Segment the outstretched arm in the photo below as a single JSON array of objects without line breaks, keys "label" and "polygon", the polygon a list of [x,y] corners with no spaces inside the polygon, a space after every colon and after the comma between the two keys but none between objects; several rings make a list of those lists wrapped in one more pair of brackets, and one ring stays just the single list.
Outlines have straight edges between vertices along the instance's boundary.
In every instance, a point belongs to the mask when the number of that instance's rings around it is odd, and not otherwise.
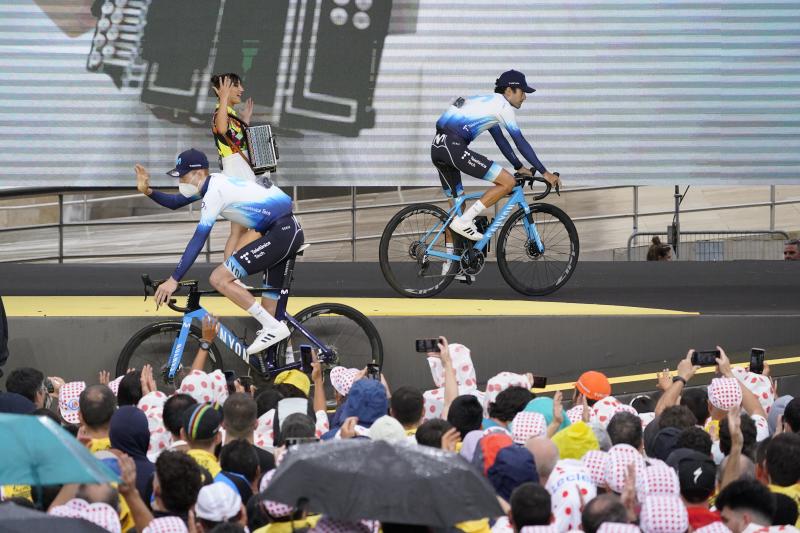
[{"label": "outstretched arm", "polygon": [[495,125],[488,130],[493,139],[505,158],[510,162],[515,170],[518,170],[523,167],[522,163],[519,161],[510,144],[503,134],[499,125]]},{"label": "outstretched arm", "polygon": [[135,169],[137,180],[137,189],[143,194],[149,197],[161,206],[174,210],[189,204],[197,199],[194,198],[187,198],[179,194],[169,194],[158,191],[151,188],[149,182],[149,174],[145,168],[140,164],[136,164]]}]

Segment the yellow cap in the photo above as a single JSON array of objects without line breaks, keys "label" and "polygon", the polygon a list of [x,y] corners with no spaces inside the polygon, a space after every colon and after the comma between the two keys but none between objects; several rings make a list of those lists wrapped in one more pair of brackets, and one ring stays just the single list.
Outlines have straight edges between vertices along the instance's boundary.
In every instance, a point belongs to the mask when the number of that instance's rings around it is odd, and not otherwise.
[{"label": "yellow cap", "polygon": [[307,396],[310,391],[310,380],[306,374],[298,370],[290,370],[282,372],[276,376],[274,382],[276,385],[286,383],[295,386]]}]

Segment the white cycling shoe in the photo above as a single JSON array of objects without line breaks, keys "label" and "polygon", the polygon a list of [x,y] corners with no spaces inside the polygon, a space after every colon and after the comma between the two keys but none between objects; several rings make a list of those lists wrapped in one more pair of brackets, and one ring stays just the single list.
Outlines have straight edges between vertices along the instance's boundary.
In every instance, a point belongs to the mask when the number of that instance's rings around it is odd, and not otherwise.
[{"label": "white cycling shoe", "polygon": [[479,232],[473,221],[469,221],[468,223],[462,222],[459,217],[454,217],[448,228],[456,233],[472,241],[478,241],[483,238],[483,234]]},{"label": "white cycling shoe", "polygon": [[251,345],[247,348],[246,353],[250,355],[258,353],[279,342],[289,337],[291,333],[289,329],[284,322],[279,322],[278,326],[269,329],[265,328],[258,331],[255,339]]}]

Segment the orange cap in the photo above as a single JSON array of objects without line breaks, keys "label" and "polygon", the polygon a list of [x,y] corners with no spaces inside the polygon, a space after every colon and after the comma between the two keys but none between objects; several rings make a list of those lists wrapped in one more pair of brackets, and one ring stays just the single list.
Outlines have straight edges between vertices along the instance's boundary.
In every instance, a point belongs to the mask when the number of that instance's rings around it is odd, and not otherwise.
[{"label": "orange cap", "polygon": [[611,387],[607,377],[602,373],[595,371],[587,371],[581,375],[575,385],[576,389],[589,400],[601,400],[611,394]]}]

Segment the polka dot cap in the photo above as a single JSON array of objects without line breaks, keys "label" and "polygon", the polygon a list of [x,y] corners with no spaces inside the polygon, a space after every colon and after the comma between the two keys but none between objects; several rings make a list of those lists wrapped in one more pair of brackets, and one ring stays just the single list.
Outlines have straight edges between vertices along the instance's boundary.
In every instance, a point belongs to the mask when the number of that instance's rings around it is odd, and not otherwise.
[{"label": "polka dot cap", "polygon": [[659,495],[657,496],[649,496],[642,501],[642,506],[640,516],[640,528],[645,533],[683,533],[688,530],[689,526],[688,515],[686,508],[679,496],[671,496]]},{"label": "polka dot cap", "polygon": [[645,468],[642,475],[637,477],[636,483],[637,493],[639,499],[655,495],[661,495],[680,496],[680,483],[676,471],[672,468],[663,463],[659,462]]},{"label": "polka dot cap", "polygon": [[264,449],[270,449],[274,447],[274,433],[273,429],[275,410],[273,409],[268,411],[259,417],[257,426],[254,435],[254,444],[258,447]]},{"label": "polka dot cap", "polygon": [[148,526],[144,528],[143,533],[189,533],[185,523],[178,517],[172,516],[153,519]]},{"label": "polka dot cap", "polygon": [[347,396],[348,393],[354,382],[359,370],[352,368],[348,368],[341,366],[336,366],[331,369],[330,374],[330,381],[335,390],[342,396]]},{"label": "polka dot cap", "polygon": [[523,412],[516,413],[511,425],[513,442],[517,444],[524,445],[530,438],[543,436],[546,434],[547,426],[546,420],[542,414],[533,412]]},{"label": "polka dot cap", "polygon": [[[576,405],[567,411],[566,414],[567,417],[572,424],[582,421],[583,407],[582,405]],[[590,406],[590,410],[589,421],[590,423],[598,421],[593,409]]]},{"label": "polka dot cap", "polygon": [[487,383],[485,402],[486,407],[495,402],[497,395],[501,392],[513,386],[518,386],[526,388],[530,388],[532,385],[529,380],[527,375],[517,374],[509,372],[502,372],[491,378]]},{"label": "polka dot cap", "polygon": [[162,392],[158,391],[154,391],[142,397],[136,406],[144,412],[147,418],[150,435],[147,456],[149,461],[154,462],[163,451],[169,448],[173,440],[171,433],[165,427],[163,423],[163,407],[168,397]]},{"label": "polka dot cap", "polygon": [[635,525],[622,523],[606,522],[601,525],[598,529],[598,533],[637,533],[641,532],[640,528]]},{"label": "polka dot cap", "polygon": [[123,374],[124,375],[118,377],[111,381],[108,385],[110,389],[111,389],[115,396],[117,397],[120,384],[125,375]]},{"label": "polka dot cap", "polygon": [[61,416],[65,421],[71,424],[79,424],[79,396],[86,387],[86,383],[83,381],[65,383],[59,390],[59,399],[58,403]]},{"label": "polka dot cap", "polygon": [[753,373],[742,367],[734,367],[733,372],[734,376],[751,392],[755,395],[764,409],[768,413],[775,400],[774,388],[772,382],[768,376]]},{"label": "polka dot cap", "polygon": [[81,499],[76,498],[69,501],[65,504],[51,509],[48,514],[61,517],[82,519],[92,523],[111,533],[121,533],[120,519],[116,511],[109,505],[105,503],[94,503],[90,504]]},{"label": "polka dot cap", "polygon": [[[293,513],[294,509],[290,506],[282,503],[269,500],[263,500],[262,504],[270,516],[274,518],[284,518],[289,516]],[[274,477],[276,470],[274,469],[266,473],[263,477],[260,484],[260,493],[267,489],[272,478]]]},{"label": "polka dot cap", "polygon": [[636,466],[637,479],[645,468],[645,462],[640,452],[631,446],[626,444],[617,444],[608,451],[608,460],[605,471],[605,484],[614,492],[621,493],[627,476],[627,466],[633,462]]},{"label": "polka dot cap", "polygon": [[734,378],[714,378],[708,386],[708,397],[713,406],[724,411],[728,411],[735,406],[741,405],[742,399],[742,394],[738,380]]},{"label": "polka dot cap", "polygon": [[605,484],[605,471],[608,460],[608,455],[606,452],[599,450],[590,450],[584,454],[582,461],[593,482],[599,487],[604,486]]},{"label": "polka dot cap", "polygon": [[607,427],[616,410],[620,403],[614,396],[609,396],[597,402],[591,408],[593,412],[595,420],[601,424],[603,428]]},{"label": "polka dot cap", "polygon": [[223,404],[228,396],[227,384],[223,372],[218,370],[208,374],[199,370],[192,370],[192,372],[183,379],[178,392],[190,395],[199,403],[216,403]]},{"label": "polka dot cap", "polygon": [[[455,343],[449,345],[450,353],[453,365],[456,372],[456,380],[459,387],[463,387],[469,390],[477,389],[477,380],[473,362],[472,362],[470,350],[464,345]],[[436,357],[429,357],[428,362],[434,382],[437,388],[444,387],[444,369],[440,359]]]}]

